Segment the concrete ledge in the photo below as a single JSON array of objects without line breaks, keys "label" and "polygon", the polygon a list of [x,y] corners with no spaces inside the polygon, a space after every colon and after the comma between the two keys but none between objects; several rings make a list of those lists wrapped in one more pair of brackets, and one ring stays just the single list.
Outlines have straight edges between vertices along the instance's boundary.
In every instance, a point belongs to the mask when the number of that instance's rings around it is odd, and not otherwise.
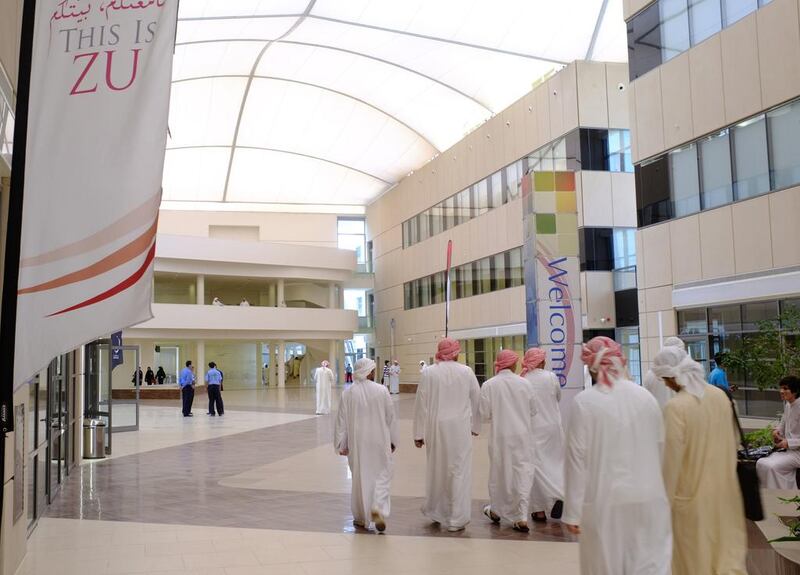
[{"label": "concrete ledge", "polygon": [[[143,386],[140,390],[139,398],[143,400],[151,400],[156,399],[160,400],[167,399],[181,399],[181,393],[180,388],[174,387],[167,387],[153,386],[151,387]],[[112,390],[112,399],[123,400],[136,400],[136,390],[132,388],[130,389],[116,389]],[[196,394],[201,392],[205,393],[205,386],[198,386],[195,390]]]}]

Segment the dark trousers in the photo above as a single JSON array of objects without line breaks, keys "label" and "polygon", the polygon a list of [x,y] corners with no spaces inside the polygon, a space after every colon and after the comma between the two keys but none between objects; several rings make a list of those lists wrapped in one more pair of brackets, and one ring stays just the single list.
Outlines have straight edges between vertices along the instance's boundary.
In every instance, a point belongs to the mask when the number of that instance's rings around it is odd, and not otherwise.
[{"label": "dark trousers", "polygon": [[194,395],[194,387],[191,385],[186,385],[181,388],[182,402],[182,411],[184,416],[188,416],[191,412],[193,403]]},{"label": "dark trousers", "polygon": [[224,407],[221,392],[221,385],[207,385],[209,402],[208,413],[213,414],[215,413],[215,404],[216,406],[216,411],[219,415],[223,415],[224,411]]}]

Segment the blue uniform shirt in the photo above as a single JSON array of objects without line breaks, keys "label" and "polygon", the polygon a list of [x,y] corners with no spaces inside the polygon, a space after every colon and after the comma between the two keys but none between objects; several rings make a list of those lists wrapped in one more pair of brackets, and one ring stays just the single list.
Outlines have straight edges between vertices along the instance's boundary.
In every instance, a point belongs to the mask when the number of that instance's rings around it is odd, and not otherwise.
[{"label": "blue uniform shirt", "polygon": [[721,368],[717,366],[710,374],[708,380],[710,384],[722,389],[727,392],[730,391],[730,388],[725,371]]},{"label": "blue uniform shirt", "polygon": [[215,368],[211,368],[207,373],[205,377],[205,380],[208,385],[221,385],[222,379],[222,375],[220,371]]},{"label": "blue uniform shirt", "polygon": [[179,381],[180,387],[185,387],[185,386],[193,384],[195,380],[195,377],[192,371],[189,367],[184,367],[180,372],[179,377]]}]

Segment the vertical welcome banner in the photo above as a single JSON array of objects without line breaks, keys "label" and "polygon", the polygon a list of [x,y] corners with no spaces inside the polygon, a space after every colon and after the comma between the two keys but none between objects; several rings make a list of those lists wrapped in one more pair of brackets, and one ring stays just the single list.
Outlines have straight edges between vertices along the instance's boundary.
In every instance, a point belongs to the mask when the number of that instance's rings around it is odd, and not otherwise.
[{"label": "vertical welcome banner", "polygon": [[15,390],[56,356],[91,340],[151,318],[151,282],[166,137],[172,61],[177,15],[177,0],[37,0],[32,60],[17,308],[14,384]]},{"label": "vertical welcome banner", "polygon": [[547,366],[558,376],[561,387],[567,391],[564,397],[569,398],[583,388],[583,367],[580,357],[582,337],[579,248],[575,173],[570,171],[544,171],[528,174],[523,181],[523,199],[525,242],[524,251],[528,344],[541,346],[547,352]]}]

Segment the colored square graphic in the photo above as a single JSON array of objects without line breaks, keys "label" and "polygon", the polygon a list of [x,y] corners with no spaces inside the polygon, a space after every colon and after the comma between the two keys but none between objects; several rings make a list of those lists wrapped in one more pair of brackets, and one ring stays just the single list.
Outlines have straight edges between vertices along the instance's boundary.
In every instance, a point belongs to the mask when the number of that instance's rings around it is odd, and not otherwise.
[{"label": "colored square graphic", "polygon": [[557,231],[556,214],[538,213],[535,214],[536,224],[536,234],[555,234]]},{"label": "colored square graphic", "polygon": [[533,177],[534,177],[533,188],[535,192],[555,191],[556,189],[555,185],[556,179],[555,172],[534,172]]},{"label": "colored square graphic", "polygon": [[556,201],[556,213],[573,213],[577,212],[577,201],[575,192],[567,191],[555,191]]}]

